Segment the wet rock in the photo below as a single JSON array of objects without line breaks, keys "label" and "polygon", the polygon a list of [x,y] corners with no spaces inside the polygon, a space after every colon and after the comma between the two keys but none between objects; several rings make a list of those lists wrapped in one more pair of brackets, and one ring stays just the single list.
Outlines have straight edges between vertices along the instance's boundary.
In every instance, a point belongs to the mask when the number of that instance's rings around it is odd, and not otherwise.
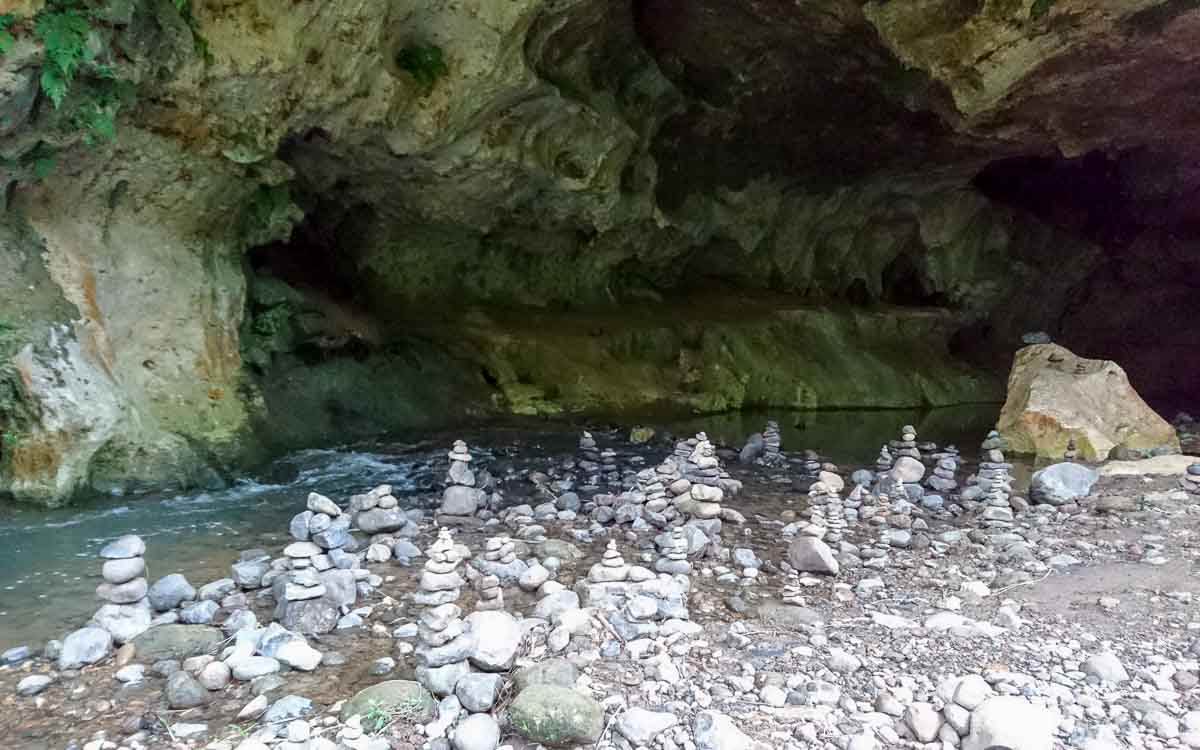
[{"label": "wet rock", "polygon": [[184,601],[190,601],[196,597],[196,590],[192,587],[184,576],[180,574],[170,574],[158,580],[149,588],[147,595],[151,605],[157,612],[164,612],[176,608]]},{"label": "wet rock", "polygon": [[173,709],[183,709],[196,707],[206,704],[209,698],[207,689],[188,673],[182,670],[175,673],[167,680],[165,692],[169,706]]},{"label": "wet rock", "polygon": [[225,637],[219,629],[202,625],[169,624],[152,627],[132,641],[139,659],[151,662],[162,660],[182,660],[193,656],[214,652]]},{"label": "wet rock", "polygon": [[355,715],[366,715],[374,705],[386,710],[400,712],[412,723],[425,723],[431,721],[435,715],[437,704],[430,692],[416,682],[404,680],[393,680],[374,685],[359,692],[342,706],[340,717],[343,722]]},{"label": "wet rock", "polygon": [[596,743],[604,728],[604,715],[602,707],[593,699],[574,690],[546,685],[533,685],[521,691],[509,708],[510,723],[520,735],[532,741],[555,747]]}]

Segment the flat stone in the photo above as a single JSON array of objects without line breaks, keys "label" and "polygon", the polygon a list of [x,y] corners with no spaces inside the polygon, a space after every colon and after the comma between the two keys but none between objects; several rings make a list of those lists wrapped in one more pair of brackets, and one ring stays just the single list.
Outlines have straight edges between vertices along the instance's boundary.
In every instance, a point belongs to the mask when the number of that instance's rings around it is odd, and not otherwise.
[{"label": "flat stone", "polygon": [[634,706],[623,712],[616,720],[615,729],[635,746],[650,745],[656,736],[678,724],[678,719],[674,714],[665,712],[653,712],[640,707]]},{"label": "flat stone", "polygon": [[137,535],[127,535],[118,538],[104,546],[100,551],[99,556],[106,559],[125,559],[143,556],[146,548],[144,541]]},{"label": "flat stone", "polygon": [[219,629],[203,625],[169,624],[152,627],[132,641],[139,659],[149,662],[172,659],[182,660],[196,655],[214,653],[225,637]]},{"label": "flat stone", "polygon": [[792,542],[788,550],[788,562],[796,569],[803,572],[810,572],[835,575],[839,574],[840,566],[833,552],[823,541],[810,537],[799,537]]},{"label": "flat stone", "polygon": [[[114,604],[132,604],[141,600],[146,597],[148,589],[146,578],[136,578],[124,583],[116,584],[108,582],[101,583],[96,590],[97,597]],[[134,560],[141,560],[141,558],[130,558]],[[125,560],[117,560],[116,562],[125,562]]]},{"label": "flat stone", "polygon": [[58,670],[63,671],[78,668],[82,666],[95,663],[103,659],[111,653],[113,645],[113,637],[107,630],[96,626],[89,626],[73,632],[64,639],[61,651],[58,658]]},{"label": "flat stone", "polygon": [[552,746],[567,746],[596,743],[604,729],[604,712],[600,704],[590,697],[571,689],[545,685],[533,685],[522,690],[509,708],[510,725],[522,736],[533,741]]},{"label": "flat stone", "polygon": [[146,595],[151,605],[157,612],[164,612],[178,607],[182,602],[193,600],[196,596],[196,591],[182,574],[171,574],[161,578],[150,587]]},{"label": "flat stone", "polygon": [[107,560],[102,567],[102,576],[107,583],[116,585],[124,584],[144,576],[146,569],[144,558],[140,557]]},{"label": "flat stone", "polygon": [[30,675],[22,679],[17,686],[16,691],[19,696],[26,697],[30,697],[38,695],[50,686],[55,681],[50,676],[42,675]]}]

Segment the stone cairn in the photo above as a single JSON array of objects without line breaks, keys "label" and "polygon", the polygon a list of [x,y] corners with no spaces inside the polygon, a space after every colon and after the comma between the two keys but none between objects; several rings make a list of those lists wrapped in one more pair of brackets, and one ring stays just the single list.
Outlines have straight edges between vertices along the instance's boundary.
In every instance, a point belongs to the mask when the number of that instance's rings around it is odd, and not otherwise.
[{"label": "stone cairn", "polygon": [[477,594],[476,610],[482,611],[497,610],[504,610],[503,590],[498,575],[484,574],[476,577],[474,586]]},{"label": "stone cairn", "polygon": [[894,458],[888,446],[886,444],[881,447],[879,455],[876,460],[875,465],[875,472],[877,476],[884,476],[890,471],[894,463]]},{"label": "stone cairn", "polygon": [[787,580],[781,591],[781,601],[785,604],[796,606],[806,606],[807,603],[803,592],[803,588],[800,582],[799,576],[795,571],[788,574]]},{"label": "stone cairn", "polygon": [[528,565],[517,557],[515,544],[509,536],[496,536],[486,540],[482,559],[477,558],[472,561],[472,567],[484,576],[495,576],[501,584],[515,584],[528,569]]},{"label": "stone cairn", "polygon": [[777,466],[783,464],[785,460],[781,451],[781,433],[778,423],[772,420],[768,422],[762,434],[763,442],[763,452],[758,461],[767,466]]},{"label": "stone cairn", "polygon": [[665,541],[660,550],[660,556],[655,564],[655,570],[660,573],[664,573],[672,575],[690,575],[692,571],[692,566],[688,559],[688,541],[681,527],[675,527],[668,533]]},{"label": "stone cairn", "polygon": [[96,589],[97,597],[106,602],[94,615],[93,620],[110,633],[116,643],[126,643],[149,628],[151,623],[151,607],[147,597],[148,589],[144,557],[145,543],[140,537],[127,534],[102,547],[100,557],[105,560],[102,567],[103,582]]},{"label": "stone cairn", "polygon": [[[689,620],[686,599],[690,586],[690,579],[686,573],[658,574],[644,567],[628,565],[618,550],[615,541],[609,541],[600,562],[592,565],[586,580],[576,587],[584,607],[596,608],[608,612],[609,623],[625,642],[645,637],[655,637],[659,631],[658,622],[667,619]],[[675,552],[676,541],[669,538],[662,545]],[[681,561],[663,557],[675,564]]]},{"label": "stone cairn", "polygon": [[798,490],[802,491],[806,491],[811,488],[811,485],[819,480],[823,465],[820,459],[820,455],[813,450],[809,449],[804,451],[803,462],[802,460],[800,475],[795,485]]},{"label": "stone cairn", "polygon": [[833,491],[823,482],[816,482],[809,491],[810,504],[818,504],[823,510],[826,532],[824,540],[828,542],[836,543],[843,540],[847,527],[846,513],[842,499],[839,493]]},{"label": "stone cairn", "polygon": [[958,466],[957,458],[947,455],[942,455],[937,461],[932,473],[925,482],[928,488],[939,493],[949,493],[954,491],[958,486],[955,476]]},{"label": "stone cairn", "polygon": [[606,546],[601,562],[593,564],[588,575],[588,580],[593,583],[606,583],[623,582],[627,580],[630,568],[625,562],[616,545],[615,541],[610,540]]},{"label": "stone cairn", "polygon": [[[825,538],[828,528],[828,520],[826,514],[827,495],[819,489],[815,492],[810,488],[808,506],[805,511],[809,523],[802,530],[803,535],[821,540]],[[823,483],[814,483],[813,488],[823,487]]]},{"label": "stone cairn", "polygon": [[915,428],[910,425],[904,425],[901,429],[901,439],[898,441],[893,441],[890,445],[895,456],[907,456],[920,461],[922,457],[916,442],[917,434]]},{"label": "stone cairn", "polygon": [[666,486],[663,480],[663,475],[656,470],[647,468],[638,472],[636,478],[638,490],[644,498],[645,510],[652,513],[663,513],[670,505],[670,501]]},{"label": "stone cairn", "polygon": [[419,590],[413,594],[413,603],[426,608],[419,618],[418,629],[419,644],[415,650],[417,660],[416,679],[437,696],[451,694],[459,679],[469,671],[467,660],[470,636],[465,631],[461,617],[462,611],[456,604],[465,582],[457,570],[461,558],[448,529],[442,528],[433,544],[426,551],[427,559],[420,579]]},{"label": "stone cairn", "polygon": [[426,551],[427,558],[419,583],[419,591],[414,594],[414,601],[418,606],[433,607],[457,601],[466,582],[457,571],[461,558],[448,529],[442,528],[433,544]]},{"label": "stone cairn", "polygon": [[617,462],[617,453],[609,448],[601,450],[600,457],[600,466],[601,476],[604,481],[611,485],[620,485],[621,481],[621,473],[620,468]]},{"label": "stone cairn", "polygon": [[1074,462],[1077,458],[1078,453],[1076,444],[1073,438],[1068,440],[1068,443],[1064,455],[1064,460],[1067,462]]},{"label": "stone cairn", "polygon": [[[321,572],[333,568],[349,570],[357,566],[357,560],[351,552],[355,546],[350,534],[351,518],[341,510],[337,504],[330,499],[317,493],[310,493],[306,502],[306,509],[292,518],[289,524],[289,533],[295,541],[284,549],[284,554],[288,559],[288,568],[293,571],[312,567]],[[378,507],[382,498],[390,498],[391,486],[384,485],[369,493],[373,507]]]},{"label": "stone cairn", "polygon": [[484,493],[476,487],[476,477],[471,468],[472,457],[466,443],[457,439],[448,455],[450,466],[446,478],[447,486],[443,493],[442,501],[438,516],[438,523],[444,525],[459,525],[473,523],[475,514],[484,500]]}]

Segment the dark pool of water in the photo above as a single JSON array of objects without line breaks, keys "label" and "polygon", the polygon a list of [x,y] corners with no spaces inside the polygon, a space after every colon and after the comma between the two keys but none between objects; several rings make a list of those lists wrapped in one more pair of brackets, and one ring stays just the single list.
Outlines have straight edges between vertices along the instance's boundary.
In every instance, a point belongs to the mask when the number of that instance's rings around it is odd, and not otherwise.
[{"label": "dark pool of water", "polygon": [[[240,550],[261,546],[274,551],[286,544],[287,521],[303,508],[308,492],[317,491],[343,502],[349,495],[386,483],[408,505],[432,504],[445,470],[446,435],[419,444],[381,443],[338,449],[301,451],[283,458],[223,491],[165,492],[126,497],[94,496],[65,509],[48,510],[0,504],[0,649],[21,644],[40,645],[83,624],[99,605],[93,592],[100,579],[97,552],[104,543],[123,534],[136,533],[147,539],[147,560],[151,581],[169,573],[184,573],[196,586],[225,576]],[[930,411],[763,412],[675,419],[648,419],[642,422],[664,433],[687,436],[704,429],[715,442],[739,448],[748,433],[762,429],[768,417],[781,424],[785,452],[813,448],[847,469],[872,463],[882,442],[897,437],[900,425],[913,423],[922,439],[954,443],[971,456],[996,418],[997,406],[956,408]],[[509,469],[555,463],[576,450],[578,425],[540,423],[521,427],[480,431],[463,435],[501,478]],[[632,448],[617,436],[629,434],[627,426],[599,437]],[[668,445],[656,444],[646,450],[653,461]]]}]

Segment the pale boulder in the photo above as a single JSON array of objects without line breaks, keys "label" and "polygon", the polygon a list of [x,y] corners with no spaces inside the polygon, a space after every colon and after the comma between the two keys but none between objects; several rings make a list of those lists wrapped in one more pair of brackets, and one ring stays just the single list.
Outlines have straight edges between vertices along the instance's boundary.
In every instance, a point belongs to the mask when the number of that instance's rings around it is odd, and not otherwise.
[{"label": "pale boulder", "polygon": [[1008,382],[1007,398],[996,426],[1012,452],[1058,459],[1064,456],[1069,440],[1074,440],[1080,457],[1089,461],[1103,461],[1118,445],[1136,451],[1179,452],[1179,442],[1174,428],[1146,404],[1134,389],[1122,368],[1114,362],[1081,358],[1057,344],[1038,344],[1020,349],[1016,354]]}]

